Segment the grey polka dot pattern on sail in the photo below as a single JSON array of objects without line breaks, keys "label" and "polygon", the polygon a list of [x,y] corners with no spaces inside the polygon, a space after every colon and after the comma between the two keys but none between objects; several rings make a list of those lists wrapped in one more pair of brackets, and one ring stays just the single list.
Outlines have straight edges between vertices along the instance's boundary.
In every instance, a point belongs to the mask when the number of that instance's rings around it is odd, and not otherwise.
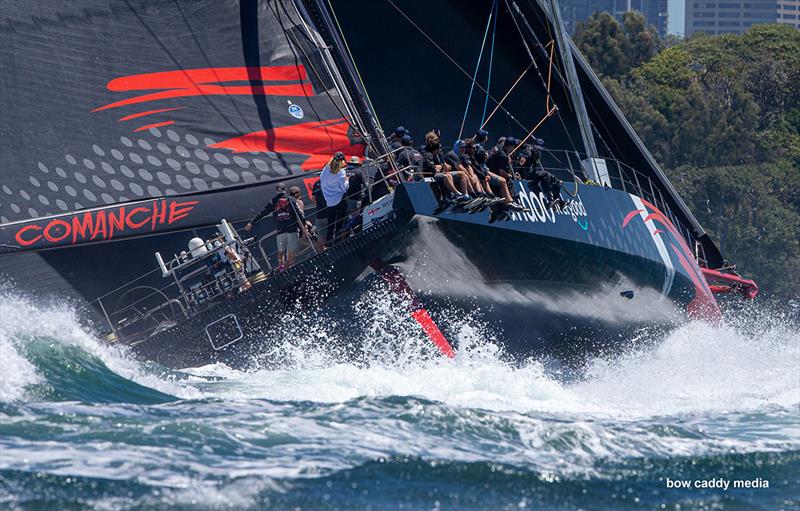
[{"label": "grey polka dot pattern on sail", "polygon": [[67,206],[66,202],[61,199],[56,199],[56,205],[60,210],[65,211],[67,210]]},{"label": "grey polka dot pattern on sail", "polygon": [[152,181],[153,177],[151,173],[146,170],[142,168],[141,167],[138,171],[141,178],[146,181]]},{"label": "grey polka dot pattern on sail", "polygon": [[109,174],[115,174],[115,171],[113,167],[107,162],[103,161],[102,163],[101,161],[101,166],[104,171]]},{"label": "grey polka dot pattern on sail", "polygon": [[240,182],[239,181],[239,176],[236,172],[229,168],[224,168],[223,171],[224,176],[230,181],[234,183]]},{"label": "grey polka dot pattern on sail", "polygon": [[211,188],[214,189],[222,188],[223,186],[222,184],[216,181],[213,181],[211,184]]},{"label": "grey polka dot pattern on sail", "polygon": [[110,182],[111,186],[116,190],[120,192],[124,190],[125,188],[123,184],[118,180],[113,178]]},{"label": "grey polka dot pattern on sail", "polygon": [[158,196],[162,195],[161,191],[153,185],[149,185],[147,188],[147,193],[151,196]]},{"label": "grey polka dot pattern on sail", "polygon": [[197,158],[204,161],[208,161],[209,157],[207,153],[201,149],[197,148],[199,149],[195,149],[194,153]]},{"label": "grey polka dot pattern on sail", "polygon": [[65,185],[64,187],[64,191],[73,198],[77,196],[77,192],[73,187],[69,185]]},{"label": "grey polka dot pattern on sail", "polygon": [[26,200],[30,200],[31,198],[30,194],[25,190],[20,190],[19,194],[22,198]]},{"label": "grey polka dot pattern on sail", "polygon": [[78,162],[77,161],[75,157],[69,154],[65,154],[65,159],[69,164],[74,165]]},{"label": "grey polka dot pattern on sail", "polygon": [[75,172],[74,175],[75,180],[82,184],[86,184],[87,180],[85,176],[83,174],[79,172]]},{"label": "grey polka dot pattern on sail", "polygon": [[67,177],[67,173],[60,167],[56,167],[55,170],[56,174],[60,177],[62,178],[66,178]]},{"label": "grey polka dot pattern on sail", "polygon": [[80,203],[79,202],[75,202],[74,204],[74,208],[77,210],[83,209],[84,206]]},{"label": "grey polka dot pattern on sail", "polygon": [[105,188],[106,186],[105,182],[98,176],[96,175],[95,174],[92,178],[93,183],[97,186],[101,188]]},{"label": "grey polka dot pattern on sail", "polygon": [[38,197],[39,202],[44,205],[47,206],[49,206],[50,202],[48,198],[41,194],[39,194]]},{"label": "grey polka dot pattern on sail", "polygon": [[184,146],[178,145],[175,149],[176,153],[182,157],[187,158],[188,158],[192,155],[191,154],[188,149],[187,150]]},{"label": "grey polka dot pattern on sail", "polygon": [[129,178],[132,179],[136,176],[135,175],[131,169],[128,166],[124,165],[120,165],[120,171],[124,176]]},{"label": "grey polka dot pattern on sail", "polygon": [[185,138],[186,142],[190,144],[195,146],[199,144],[199,140],[194,136],[192,134],[186,133]]},{"label": "grey polka dot pattern on sail", "polygon": [[167,173],[159,171],[156,175],[159,181],[164,184],[167,185],[171,184],[171,179],[169,175]]},{"label": "grey polka dot pattern on sail", "polygon": [[171,154],[172,151],[169,146],[168,146],[160,141],[157,145],[158,150],[162,153],[166,155]]},{"label": "grey polka dot pattern on sail", "polygon": [[185,189],[191,189],[192,185],[191,181],[186,177],[180,174],[176,176],[176,181],[178,185]]},{"label": "grey polka dot pattern on sail", "polygon": [[254,159],[253,161],[253,165],[259,170],[263,172],[269,172],[269,167],[267,163],[263,160],[259,159]]},{"label": "grey polka dot pattern on sail", "polygon": [[110,153],[112,157],[120,161],[124,160],[124,156],[119,150],[115,149],[112,149]]},{"label": "grey polka dot pattern on sail", "polygon": [[29,178],[30,183],[34,186],[36,187],[40,187],[41,186],[40,183],[35,177],[31,176]]},{"label": "grey polka dot pattern on sail", "polygon": [[48,167],[46,166],[41,162],[40,161],[37,165],[41,172],[47,174],[49,171]]},{"label": "grey polka dot pattern on sail", "polygon": [[167,158],[165,161],[169,167],[176,171],[180,170],[181,166],[179,162],[171,158]]},{"label": "grey polka dot pattern on sail", "polygon": [[137,142],[140,147],[145,150],[151,150],[152,148],[151,144],[145,140],[141,139],[140,138]]},{"label": "grey polka dot pattern on sail", "polygon": [[33,218],[38,217],[39,215],[37,210],[33,208],[29,208],[28,211],[28,213],[32,219]]},{"label": "grey polka dot pattern on sail", "polygon": [[203,143],[207,146],[210,146],[216,143],[215,141],[210,138],[206,137],[203,139]]},{"label": "grey polka dot pattern on sail", "polygon": [[257,180],[254,174],[248,171],[244,171],[240,174],[242,178],[245,183],[253,183],[257,181]]},{"label": "grey polka dot pattern on sail", "polygon": [[144,191],[141,186],[137,183],[134,182],[129,184],[129,187],[132,192],[138,196],[142,196],[144,193]]},{"label": "grey polka dot pattern on sail", "polygon": [[200,191],[204,191],[208,189],[208,187],[207,183],[203,180],[199,178],[193,178],[192,183],[193,181],[194,188]]},{"label": "grey polka dot pattern on sail", "polygon": [[94,202],[98,199],[92,191],[88,189],[84,189],[83,192],[84,197],[89,200]]},{"label": "grey polka dot pattern on sail", "polygon": [[130,160],[137,164],[142,164],[143,160],[138,154],[134,153],[129,153],[129,156]]},{"label": "grey polka dot pattern on sail", "polygon": [[177,132],[171,129],[167,129],[167,134],[168,138],[174,142],[176,142],[180,141],[180,137]]},{"label": "grey polka dot pattern on sail", "polygon": [[175,190],[171,189],[166,189],[163,194],[167,196],[174,195],[177,193]]},{"label": "grey polka dot pattern on sail", "polygon": [[121,143],[127,147],[133,147],[134,144],[133,143],[129,138],[122,136],[124,137],[120,137],[120,139]]},{"label": "grey polka dot pattern on sail", "polygon": [[147,156],[148,163],[149,163],[154,166],[160,167],[162,164],[160,160],[154,156],[150,155]]},{"label": "grey polka dot pattern on sail", "polygon": [[186,167],[191,173],[196,174],[200,174],[200,169],[198,165],[192,161],[187,161],[185,164]]},{"label": "grey polka dot pattern on sail", "polygon": [[54,192],[58,192],[59,191],[59,187],[58,186],[55,182],[51,181],[48,181],[47,184],[48,188],[52,191]]},{"label": "grey polka dot pattern on sail", "polygon": [[212,178],[217,178],[220,174],[218,170],[213,165],[209,164],[205,164],[203,167],[204,171],[206,175]]},{"label": "grey polka dot pattern on sail", "polygon": [[21,211],[20,207],[15,203],[11,203],[10,206],[11,209],[16,213],[20,213]]},{"label": "grey polka dot pattern on sail", "polygon": [[250,166],[250,162],[246,159],[240,156],[235,156],[234,155],[233,160],[235,164],[242,168],[247,168]]},{"label": "grey polka dot pattern on sail", "polygon": [[104,193],[100,195],[102,200],[105,204],[113,204],[115,201],[113,197],[107,193]]},{"label": "grey polka dot pattern on sail", "polygon": [[162,136],[161,130],[159,128],[155,127],[149,129],[149,133],[154,136],[154,137],[159,138]]},{"label": "grey polka dot pattern on sail", "polygon": [[102,157],[103,156],[106,154],[104,150],[97,145],[95,143],[92,147],[93,152],[97,155]]},{"label": "grey polka dot pattern on sail", "polygon": [[83,163],[84,167],[90,170],[94,170],[96,167],[95,163],[92,161],[88,159],[83,159]]},{"label": "grey polka dot pattern on sail", "polygon": [[222,153],[216,152],[215,151],[214,156],[214,157],[217,161],[218,162],[222,164],[228,164],[230,163],[230,159]]}]

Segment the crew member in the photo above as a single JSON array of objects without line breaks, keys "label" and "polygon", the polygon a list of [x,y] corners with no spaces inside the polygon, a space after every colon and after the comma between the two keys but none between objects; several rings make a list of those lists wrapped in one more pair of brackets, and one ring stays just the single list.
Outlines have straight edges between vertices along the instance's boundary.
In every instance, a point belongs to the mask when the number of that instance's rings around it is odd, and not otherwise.
[{"label": "crew member", "polygon": [[293,264],[298,247],[299,241],[297,234],[299,226],[304,224],[304,218],[298,208],[294,198],[286,194],[286,189],[284,183],[279,183],[276,187],[276,194],[273,198],[245,227],[245,232],[249,232],[255,224],[269,214],[273,214],[276,229],[277,255],[280,272]]},{"label": "crew member", "polygon": [[338,232],[341,228],[347,216],[347,201],[344,199],[349,187],[349,181],[346,172],[343,170],[345,165],[345,155],[341,152],[336,152],[328,164],[324,167],[320,177],[320,186],[327,205],[327,220],[328,222],[325,243],[329,244],[332,240],[336,240]]},{"label": "crew member", "polygon": [[[422,155],[423,159],[422,166],[422,171],[423,177],[432,177],[440,186],[444,188],[446,200],[462,204],[473,200],[467,193],[467,179],[460,171],[454,170],[445,162],[441,152],[440,140],[438,135],[433,131],[426,134],[426,139],[425,150]],[[460,190],[455,187],[454,178],[459,179]]]}]

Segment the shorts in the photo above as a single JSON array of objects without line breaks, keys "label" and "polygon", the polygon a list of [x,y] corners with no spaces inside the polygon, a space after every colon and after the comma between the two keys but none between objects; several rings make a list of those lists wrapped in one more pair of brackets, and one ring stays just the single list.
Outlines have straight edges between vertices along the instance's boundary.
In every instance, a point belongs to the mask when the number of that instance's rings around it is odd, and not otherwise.
[{"label": "shorts", "polygon": [[498,176],[494,175],[490,175],[489,178],[489,182],[491,186],[500,186],[502,182],[500,178]]},{"label": "shorts", "polygon": [[296,252],[299,247],[299,238],[297,233],[293,232],[286,233],[281,233],[277,234],[276,238],[277,244],[277,249],[278,253]]}]

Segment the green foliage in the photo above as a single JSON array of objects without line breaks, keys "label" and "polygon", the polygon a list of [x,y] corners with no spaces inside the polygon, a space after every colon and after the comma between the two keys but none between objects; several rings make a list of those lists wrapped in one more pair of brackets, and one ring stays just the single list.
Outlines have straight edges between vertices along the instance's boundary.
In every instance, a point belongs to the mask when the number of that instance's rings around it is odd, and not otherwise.
[{"label": "green foliage", "polygon": [[594,13],[587,21],[578,23],[574,38],[575,43],[596,71],[605,76],[618,77],[625,75],[633,68],[652,58],[658,51],[661,45],[656,28],[647,25],[643,14],[636,11],[629,11],[623,14],[623,21],[621,26],[613,16],[605,12]]},{"label": "green foliage", "polygon": [[[800,276],[800,32],[789,25],[756,25],[743,35],[697,36],[687,40],[664,42],[644,40],[642,46],[662,48],[656,55],[632,54],[629,43],[622,43],[617,63],[589,57],[607,88],[656,159],[664,167],[701,223],[717,241],[723,253],[745,273],[753,277],[765,291],[784,296],[797,296]],[[580,47],[588,56],[607,49],[593,44],[592,34],[642,33],[639,27],[628,31],[610,16],[595,15],[579,35]]]}]

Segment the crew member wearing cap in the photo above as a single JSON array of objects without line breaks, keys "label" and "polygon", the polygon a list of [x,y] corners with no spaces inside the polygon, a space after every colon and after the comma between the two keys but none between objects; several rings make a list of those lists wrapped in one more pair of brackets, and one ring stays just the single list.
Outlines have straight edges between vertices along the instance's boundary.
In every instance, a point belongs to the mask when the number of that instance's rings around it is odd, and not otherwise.
[{"label": "crew member wearing cap", "polygon": [[362,160],[356,155],[349,157],[346,169],[347,175],[349,180],[349,184],[347,194],[347,198],[350,202],[349,206],[356,209],[364,205],[362,200],[369,195],[367,177],[362,164]]},{"label": "crew member wearing cap", "polygon": [[413,141],[410,135],[404,135],[401,139],[401,143],[402,149],[396,154],[396,161],[400,169],[408,175],[421,179],[422,159],[422,155],[420,151],[416,150],[413,146]]},{"label": "crew member wearing cap", "polygon": [[[489,156],[486,161],[486,165],[490,172],[497,175],[505,180],[509,194],[511,194],[511,188],[514,175],[510,154],[519,143],[520,141],[513,137],[504,137],[498,143],[498,147]],[[511,202],[508,206],[513,209],[520,210],[527,209],[515,202]]]},{"label": "crew member wearing cap", "polygon": [[328,164],[326,164],[320,176],[320,185],[327,207],[327,218],[328,222],[325,243],[329,244],[331,240],[335,240],[347,216],[347,203],[345,196],[349,187],[349,180],[346,173],[343,169],[345,165],[345,155],[341,152],[336,152]]},{"label": "crew member wearing cap", "polygon": [[408,135],[410,136],[410,132],[406,128],[402,126],[398,126],[394,131],[387,139],[391,150],[397,149],[401,147],[401,140],[403,136]]}]

